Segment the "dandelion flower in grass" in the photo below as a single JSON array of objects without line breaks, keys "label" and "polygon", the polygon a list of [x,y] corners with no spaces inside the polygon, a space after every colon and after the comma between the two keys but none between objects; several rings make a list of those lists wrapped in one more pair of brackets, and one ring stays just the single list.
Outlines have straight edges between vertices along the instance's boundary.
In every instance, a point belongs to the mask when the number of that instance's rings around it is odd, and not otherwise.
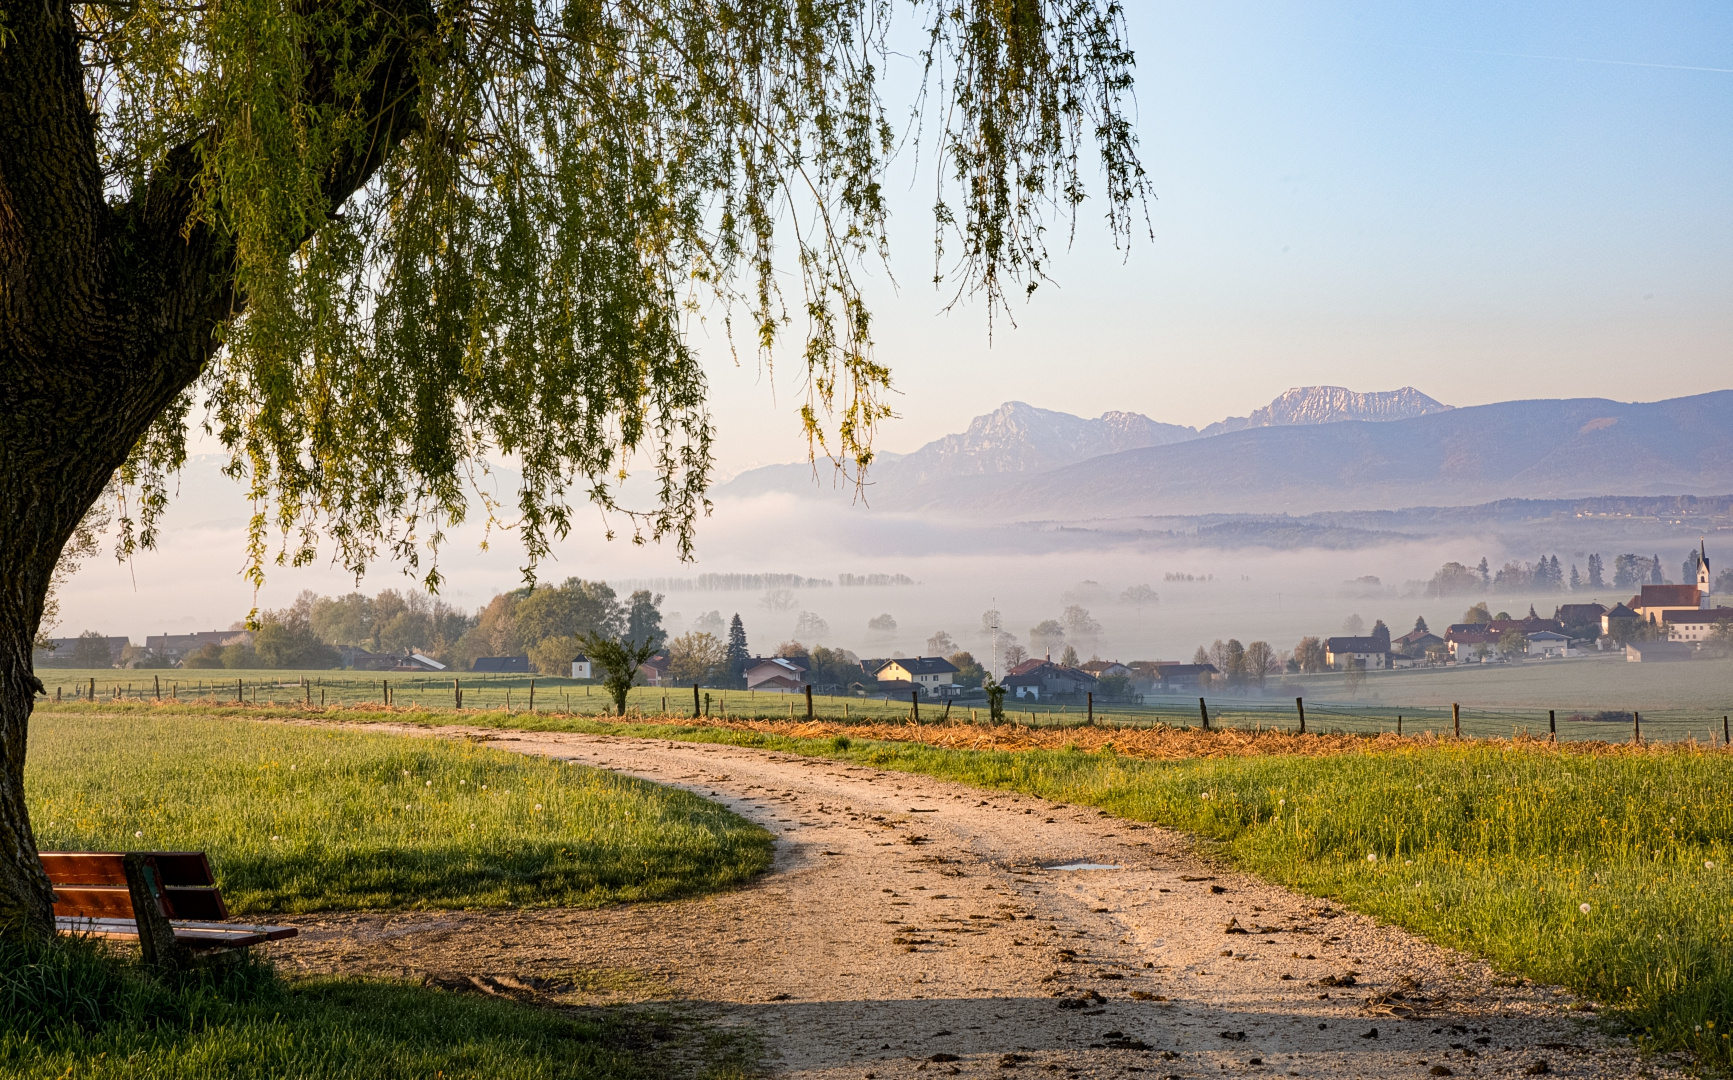
[{"label": "dandelion flower in grass", "polygon": [[1368,863],[1376,863],[1377,857],[1375,853],[1369,853],[1367,856]]},{"label": "dandelion flower in grass", "polygon": [[432,785],[431,780],[425,782],[425,786],[427,787],[431,787]]},{"label": "dandelion flower in grass", "polygon": [[1579,904],[1579,911],[1583,914],[1589,914],[1591,910],[1591,905],[1586,902]]},{"label": "dandelion flower in grass", "polygon": [[459,783],[462,787],[467,784],[467,780],[460,779]]},{"label": "dandelion flower in grass", "polygon": [[1713,869],[1715,865],[1712,860],[1705,860],[1704,865],[1704,869]]},{"label": "dandelion flower in grass", "polygon": [[542,804],[536,804],[534,808],[536,811],[540,811],[543,809]]},{"label": "dandelion flower in grass", "polygon": [[142,838],[143,834],[142,830],[138,830],[134,832],[135,838]]}]

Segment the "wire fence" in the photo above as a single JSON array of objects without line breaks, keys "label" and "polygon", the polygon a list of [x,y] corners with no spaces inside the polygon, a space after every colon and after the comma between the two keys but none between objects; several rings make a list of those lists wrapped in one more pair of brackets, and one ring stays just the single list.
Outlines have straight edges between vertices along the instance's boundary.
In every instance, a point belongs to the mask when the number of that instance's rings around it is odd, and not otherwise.
[{"label": "wire fence", "polygon": [[[1727,746],[1733,704],[1721,710],[1676,707],[1637,711],[1564,704],[1554,707],[1416,706],[1208,696],[1147,698],[1139,703],[1005,701],[1002,722],[1036,728],[1081,726],[1198,728],[1302,731],[1320,734],[1429,734],[1469,738],[1551,736],[1561,741],[1688,741]],[[436,712],[500,711],[596,719],[614,716],[613,699],[596,683],[525,675],[433,675],[359,672],[281,673],[243,672],[230,679],[217,672],[194,678],[130,672],[125,680],[99,674],[44,671],[48,700],[60,702],[134,702],[329,708],[386,707]],[[628,716],[645,719],[807,720],[809,713],[804,694],[690,686],[633,688],[628,699]],[[988,709],[981,695],[945,701],[878,696],[813,695],[811,717],[829,723],[988,723]]]}]

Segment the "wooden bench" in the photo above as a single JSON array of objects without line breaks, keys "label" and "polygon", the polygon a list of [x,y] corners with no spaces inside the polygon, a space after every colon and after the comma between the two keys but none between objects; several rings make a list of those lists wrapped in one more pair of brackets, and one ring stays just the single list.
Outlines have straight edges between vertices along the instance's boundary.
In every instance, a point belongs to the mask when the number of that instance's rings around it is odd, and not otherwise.
[{"label": "wooden bench", "polygon": [[40,858],[55,892],[54,911],[59,932],[139,941],[146,962],[165,967],[184,967],[194,954],[222,953],[297,935],[296,927],[243,925],[227,922],[228,913],[204,852],[42,852]]}]

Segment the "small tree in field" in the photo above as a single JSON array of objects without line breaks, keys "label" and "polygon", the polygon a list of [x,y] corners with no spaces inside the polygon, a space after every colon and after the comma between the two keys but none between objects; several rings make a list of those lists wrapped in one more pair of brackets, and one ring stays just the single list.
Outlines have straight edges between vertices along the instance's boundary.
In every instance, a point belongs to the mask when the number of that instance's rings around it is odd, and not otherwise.
[{"label": "small tree in field", "polygon": [[652,636],[636,643],[629,638],[616,639],[599,635],[585,634],[578,637],[593,665],[601,671],[601,684],[614,701],[616,716],[625,716],[628,693],[635,683],[638,670],[645,661],[656,654],[660,647],[660,641]]}]

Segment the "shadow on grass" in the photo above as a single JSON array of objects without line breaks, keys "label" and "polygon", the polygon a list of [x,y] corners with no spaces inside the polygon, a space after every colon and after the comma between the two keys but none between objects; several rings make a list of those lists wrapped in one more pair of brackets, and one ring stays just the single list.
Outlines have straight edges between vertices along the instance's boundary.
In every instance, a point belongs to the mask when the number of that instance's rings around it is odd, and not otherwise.
[{"label": "shadow on grass", "polygon": [[43,1078],[257,1078],[293,1076],[305,1080],[389,1080],[434,1077],[485,1077],[489,1080],[624,1080],[669,1076],[745,1077],[754,1069],[755,1048],[748,1039],[720,1034],[686,1017],[638,1010],[589,1010],[577,1015],[404,983],[351,979],[281,980],[263,963],[251,962],[223,972],[157,977],[105,947],[68,940],[50,948],[0,948],[0,1074],[20,1080]]},{"label": "shadow on grass", "polygon": [[220,867],[224,892],[235,912],[303,912],[334,909],[373,909],[403,907],[591,907],[614,903],[673,900],[738,887],[768,868],[773,855],[771,838],[755,831],[740,830],[698,839],[688,835],[626,847],[605,843],[520,842],[508,848],[384,847],[327,851],[222,853]]}]

